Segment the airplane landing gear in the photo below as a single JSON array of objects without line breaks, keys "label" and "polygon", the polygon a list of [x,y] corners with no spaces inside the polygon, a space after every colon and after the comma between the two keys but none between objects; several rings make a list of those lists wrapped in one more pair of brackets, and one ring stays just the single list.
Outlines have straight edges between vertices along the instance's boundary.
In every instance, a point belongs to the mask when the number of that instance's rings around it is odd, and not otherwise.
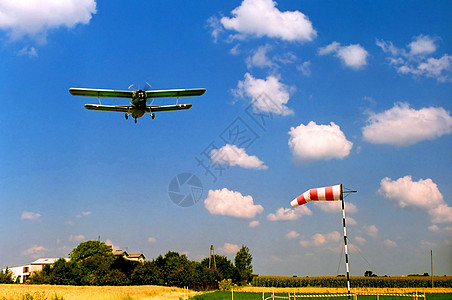
[{"label": "airplane landing gear", "polygon": [[152,119],[155,119],[155,113],[152,113],[151,116]]},{"label": "airplane landing gear", "polygon": [[125,117],[125,119],[128,120],[128,114],[126,112]]},{"label": "airplane landing gear", "polygon": [[137,123],[137,119],[135,117],[135,122],[134,120],[135,124]]}]

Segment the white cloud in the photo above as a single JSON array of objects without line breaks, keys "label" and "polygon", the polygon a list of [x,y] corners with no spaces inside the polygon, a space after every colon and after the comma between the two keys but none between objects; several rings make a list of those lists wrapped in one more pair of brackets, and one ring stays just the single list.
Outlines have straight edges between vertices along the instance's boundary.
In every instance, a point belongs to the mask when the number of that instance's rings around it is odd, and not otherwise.
[{"label": "white cloud", "polygon": [[364,245],[366,243],[366,239],[360,236],[358,236],[354,238],[354,240],[357,244],[362,245]]},{"label": "white cloud", "polygon": [[207,210],[212,214],[229,216],[248,219],[253,218],[258,214],[262,213],[264,209],[261,205],[255,205],[251,196],[244,196],[239,192],[231,191],[225,188],[221,190],[209,190],[207,198],[204,200],[204,204]]},{"label": "white cloud", "polygon": [[436,50],[436,46],[433,39],[429,36],[419,35],[415,40],[411,42],[408,46],[410,50],[409,54],[414,55],[422,55],[434,53]]},{"label": "white cloud", "polygon": [[21,219],[26,220],[30,220],[35,221],[40,219],[41,215],[41,214],[34,212],[30,212],[24,211],[21,216]]},{"label": "white cloud", "polygon": [[218,249],[219,253],[228,254],[233,254],[237,253],[240,249],[238,245],[233,244],[229,243],[225,243],[223,246]]},{"label": "white cloud", "polygon": [[452,222],[452,208],[445,203],[443,197],[436,184],[429,178],[425,180],[421,179],[417,182],[413,181],[411,176],[406,176],[393,181],[387,177],[382,179],[380,185],[379,193],[401,208],[415,208],[427,211],[433,223],[448,223]]},{"label": "white cloud", "polygon": [[290,231],[284,236],[288,239],[294,239],[298,237],[299,237],[299,233],[296,233],[298,232],[291,230],[293,231]]},{"label": "white cloud", "polygon": [[[337,213],[342,211],[342,206],[341,201],[314,201],[314,205],[319,208],[324,212],[329,213]],[[352,214],[357,212],[358,210],[356,205],[350,202],[345,202],[345,210],[347,214]]]},{"label": "white cloud", "polygon": [[419,35],[409,44],[407,45],[407,49],[395,47],[393,43],[377,39],[376,44],[382,49],[384,53],[388,54],[387,61],[401,74],[411,74],[417,76],[424,76],[435,79],[440,82],[448,82],[452,81],[451,70],[452,72],[452,55],[444,54],[439,58],[435,58],[431,56],[438,49],[435,43],[435,39],[429,36]]},{"label": "white cloud", "polygon": [[447,205],[446,202],[428,210],[428,214],[429,214],[433,223],[452,223],[452,207]]},{"label": "white cloud", "polygon": [[428,227],[428,230],[432,232],[436,232],[440,231],[440,228],[436,225],[432,225]]},{"label": "white cloud", "polygon": [[153,237],[148,237],[147,241],[150,243],[153,243],[157,242],[157,239]]},{"label": "white cloud", "polygon": [[75,242],[79,242],[85,239],[85,236],[81,234],[77,235],[70,235],[69,237],[69,241]]},{"label": "white cloud", "polygon": [[312,215],[312,211],[306,206],[299,206],[294,209],[286,208],[280,208],[274,213],[269,214],[267,215],[267,219],[271,221],[291,221],[299,219],[301,216],[306,215]]},{"label": "white cloud", "polygon": [[28,56],[30,58],[36,57],[38,56],[37,49],[36,51],[35,47],[24,47],[18,52],[18,56]]},{"label": "white cloud", "polygon": [[256,220],[254,220],[250,222],[248,226],[251,228],[254,228],[259,226],[260,224],[260,222]]},{"label": "white cloud", "polygon": [[374,225],[367,225],[363,227],[364,232],[371,237],[376,238],[378,235],[378,228]]},{"label": "white cloud", "polygon": [[398,246],[396,242],[395,242],[391,240],[387,239],[383,241],[383,243],[386,247],[391,248],[396,248]]},{"label": "white cloud", "polygon": [[349,216],[346,216],[346,224],[349,225],[353,226],[357,225],[357,223],[355,219]]},{"label": "white cloud", "polygon": [[340,43],[334,41],[330,44],[324,47],[319,48],[318,53],[320,55],[325,55],[329,54],[336,53],[340,47]]},{"label": "white cloud", "polygon": [[301,72],[304,76],[309,77],[311,75],[311,71],[310,66],[311,65],[310,61],[306,61],[299,65],[297,66],[297,70],[301,71]]},{"label": "white cloud", "polygon": [[406,103],[396,103],[393,108],[381,113],[370,113],[367,121],[367,125],[362,129],[364,139],[372,143],[383,144],[387,144],[399,146],[409,146],[424,140],[432,140],[446,134],[452,133],[452,116],[443,108],[428,107],[417,110],[412,108]]},{"label": "white cloud", "polygon": [[249,36],[255,36],[259,37],[266,36],[272,38],[276,38],[287,41],[311,41],[315,38],[317,34],[307,16],[298,11],[289,11],[281,12],[276,7],[276,2],[269,0],[244,0],[239,7],[237,7],[230,13],[234,16],[232,18],[224,17],[219,20],[225,29],[238,31],[239,35],[234,37],[242,38]]},{"label": "white cloud", "polygon": [[224,31],[221,24],[219,19],[217,17],[213,16],[207,19],[207,26],[210,30],[211,35],[214,42],[216,43],[218,40],[220,34]]},{"label": "white cloud", "polygon": [[267,57],[267,53],[271,48],[271,46],[267,44],[267,45],[262,46],[258,47],[258,48],[252,56],[247,58],[246,63],[248,68],[252,68],[254,66],[262,68],[265,67],[270,67],[270,68],[275,66],[273,62]]},{"label": "white cloud", "polygon": [[249,169],[265,170],[269,168],[256,156],[251,156],[247,154],[244,148],[239,148],[234,145],[227,144],[219,149],[213,149],[210,154],[211,161],[215,164],[226,164],[230,166],[238,166]]},{"label": "white cloud", "polygon": [[236,55],[240,54],[240,48],[239,50],[240,44],[237,44],[234,47],[233,46],[229,52],[231,53],[229,54]]},{"label": "white cloud", "polygon": [[26,256],[30,256],[34,258],[37,258],[41,256],[44,252],[48,251],[47,249],[42,246],[36,245],[33,246],[23,251],[22,254]]},{"label": "white cloud", "polygon": [[347,140],[344,134],[340,129],[340,127],[333,122],[328,125],[317,125],[313,120],[306,125],[301,124],[297,127],[291,127],[289,134],[290,136],[288,144],[296,161],[301,162],[305,162],[319,160],[342,159],[349,155],[352,147],[353,143]]},{"label": "white cloud", "polygon": [[239,81],[237,89],[233,90],[234,95],[238,97],[247,97],[251,98],[251,104],[253,105],[253,109],[257,112],[268,112],[284,116],[293,114],[293,111],[286,106],[290,98],[289,87],[279,81],[279,78],[273,75],[268,76],[267,79],[257,79],[247,72],[244,77],[244,81]]},{"label": "white cloud", "polygon": [[80,214],[76,215],[77,218],[80,218],[88,216],[92,214],[92,212],[90,211],[84,211]]},{"label": "white cloud", "polygon": [[12,39],[17,39],[27,35],[41,42],[45,42],[46,38],[46,32],[50,29],[62,27],[72,28],[78,24],[88,24],[92,16],[96,11],[96,4],[95,0],[24,0],[20,1],[12,0],[4,0],[0,2],[0,30],[5,30],[9,32]]},{"label": "white cloud", "polygon": [[451,77],[442,76],[443,72],[450,71],[452,68],[452,56],[448,55],[444,55],[438,59],[432,57],[427,59],[419,64],[417,68],[418,72],[414,71],[412,73],[417,73],[424,74],[428,77],[435,78],[442,82],[447,81],[451,81]]},{"label": "white cloud", "polygon": [[340,233],[337,231],[332,231],[332,232],[325,234],[316,233],[308,240],[304,240],[300,241],[300,245],[304,247],[315,246],[317,247],[324,246],[331,243],[336,243],[340,241],[341,237]]},{"label": "white cloud", "polygon": [[342,46],[337,42],[333,42],[326,46],[319,49],[318,54],[320,55],[335,54],[346,66],[356,70],[360,69],[366,65],[367,65],[367,61],[368,53],[361,45],[357,44],[353,44],[346,46]]}]

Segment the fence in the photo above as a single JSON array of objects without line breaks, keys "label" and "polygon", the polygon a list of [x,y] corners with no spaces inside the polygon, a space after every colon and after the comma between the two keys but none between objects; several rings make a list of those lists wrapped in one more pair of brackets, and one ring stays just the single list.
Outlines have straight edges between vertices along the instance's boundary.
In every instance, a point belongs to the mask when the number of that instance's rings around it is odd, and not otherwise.
[{"label": "fence", "polygon": [[377,296],[376,300],[379,300],[379,296],[386,296],[407,297],[411,297],[415,300],[418,300],[418,298],[422,298],[426,300],[425,291],[424,294],[418,294],[417,292],[414,294],[408,294],[386,293],[362,293],[340,294],[313,294],[309,295],[305,294],[296,295],[295,293],[293,294],[288,293],[288,296],[277,296],[272,293],[272,295],[266,298],[264,292],[262,295],[262,300],[277,299],[291,299],[296,300],[296,298],[318,298],[341,297],[346,297],[353,296],[353,300],[357,300],[359,296]]}]

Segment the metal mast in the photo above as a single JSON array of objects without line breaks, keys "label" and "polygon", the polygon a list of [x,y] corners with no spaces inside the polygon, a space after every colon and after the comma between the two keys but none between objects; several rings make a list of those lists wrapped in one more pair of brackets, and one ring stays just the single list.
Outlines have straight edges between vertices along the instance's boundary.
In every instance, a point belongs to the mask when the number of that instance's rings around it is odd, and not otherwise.
[{"label": "metal mast", "polygon": [[211,267],[211,263],[213,257],[213,263],[215,271],[216,269],[216,263],[215,259],[214,246],[212,245],[210,246],[209,261],[209,270]]}]

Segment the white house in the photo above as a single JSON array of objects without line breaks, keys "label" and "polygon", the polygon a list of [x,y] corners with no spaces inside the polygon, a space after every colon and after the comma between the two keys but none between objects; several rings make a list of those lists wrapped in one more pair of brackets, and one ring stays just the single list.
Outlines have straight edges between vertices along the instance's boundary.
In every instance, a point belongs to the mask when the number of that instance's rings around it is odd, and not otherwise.
[{"label": "white house", "polygon": [[[41,271],[44,267],[46,265],[51,265],[60,258],[40,258],[29,264],[22,265],[10,267],[8,267],[8,270],[12,272],[12,274],[13,280],[18,282],[23,283],[30,277],[33,272]],[[6,272],[6,268],[1,270],[3,270],[3,272]],[[69,259],[64,258],[67,260]]]}]

